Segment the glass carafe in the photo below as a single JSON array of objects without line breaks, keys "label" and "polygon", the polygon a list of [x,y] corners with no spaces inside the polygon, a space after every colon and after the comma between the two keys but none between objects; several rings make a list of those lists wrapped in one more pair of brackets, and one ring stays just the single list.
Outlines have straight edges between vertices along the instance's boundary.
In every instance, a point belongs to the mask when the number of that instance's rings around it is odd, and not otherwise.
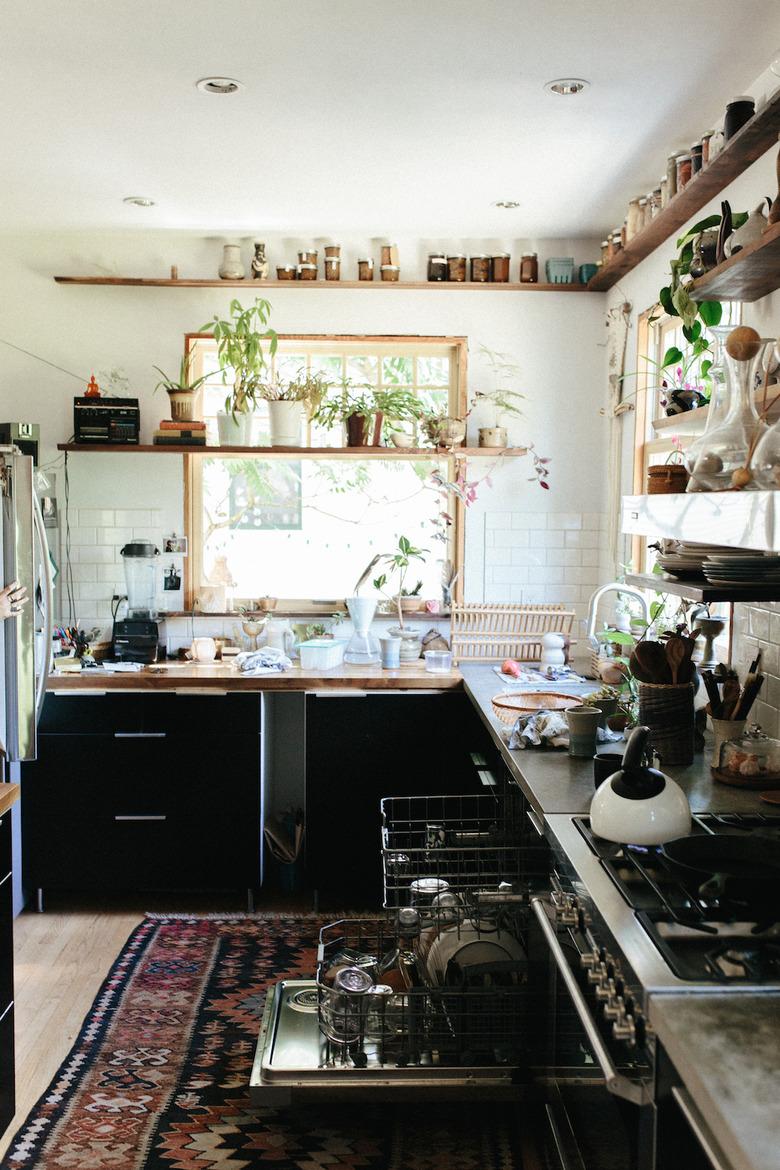
[{"label": "glass carafe", "polygon": [[704,451],[708,451],[711,433],[725,420],[729,406],[725,369],[725,342],[734,325],[710,327],[710,331],[714,338],[714,362],[709,371],[709,375],[712,387],[704,432],[695,438],[684,452],[684,462],[690,477],[686,491],[693,492],[706,490],[704,486],[694,475],[694,469],[699,458]]},{"label": "glass carafe", "polygon": [[723,351],[728,409],[725,419],[714,428],[710,428],[705,432],[707,441],[699,452],[691,473],[698,485],[687,490],[726,490],[732,488],[732,474],[746,465],[749,450],[756,434],[762,435],[767,429],[766,424],[759,419],[753,397],[755,374],[765,342],[762,342],[756,354],[749,359],[741,360],[732,357],[724,346]]},{"label": "glass carafe", "polygon": [[362,665],[375,664],[381,662],[379,641],[370,629],[376,609],[376,600],[355,596],[345,600],[354,628],[354,632],[345,652],[344,659],[347,663]]},{"label": "glass carafe", "polygon": [[[751,462],[751,466],[757,487],[774,490],[780,488],[780,417],[762,437],[757,446]],[[777,352],[780,347],[780,343],[776,343],[770,348],[768,345],[765,351],[764,369],[771,368]],[[767,389],[767,404],[773,403],[780,395],[780,385],[773,385]]]}]

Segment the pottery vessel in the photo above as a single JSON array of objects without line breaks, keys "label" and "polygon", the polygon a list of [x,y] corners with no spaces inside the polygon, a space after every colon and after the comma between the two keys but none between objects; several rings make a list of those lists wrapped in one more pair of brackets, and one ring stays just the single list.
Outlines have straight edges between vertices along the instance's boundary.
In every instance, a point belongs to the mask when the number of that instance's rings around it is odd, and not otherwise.
[{"label": "pottery vessel", "polygon": [[301,402],[293,401],[276,400],[267,402],[269,415],[271,439],[271,446],[279,446],[300,447],[303,416],[303,406]]},{"label": "pottery vessel", "polygon": [[506,428],[502,427],[485,427],[479,428],[478,435],[478,443],[479,447],[492,448],[506,448],[508,444],[508,436]]},{"label": "pottery vessel", "polygon": [[239,244],[235,243],[226,243],[223,247],[223,257],[218,272],[221,279],[225,280],[245,278],[245,269],[241,259],[241,249]]},{"label": "pottery vessel", "polygon": [[217,412],[217,421],[219,441],[221,446],[251,446],[253,418],[253,413],[238,413],[234,416],[231,412]]}]

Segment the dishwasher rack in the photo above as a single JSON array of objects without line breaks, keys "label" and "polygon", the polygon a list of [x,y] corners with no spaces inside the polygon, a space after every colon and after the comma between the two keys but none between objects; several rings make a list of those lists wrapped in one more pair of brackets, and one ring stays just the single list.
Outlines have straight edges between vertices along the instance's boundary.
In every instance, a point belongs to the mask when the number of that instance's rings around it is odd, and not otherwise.
[{"label": "dishwasher rack", "polygon": [[[321,928],[316,981],[318,1018],[324,1046],[322,1061],[325,1066],[364,1069],[416,1067],[434,1072],[438,1067],[495,1066],[509,1068],[528,1063],[527,1041],[534,1012],[529,998],[527,962],[524,951],[510,929],[512,913],[504,909],[498,918],[476,922],[463,913],[442,927],[425,918],[419,944],[420,955],[431,953],[441,937],[457,952],[454,941],[489,961],[459,966],[456,956],[440,974],[441,982],[429,975],[424,984],[401,991],[355,994],[334,989],[331,976],[345,952],[366,968],[396,946],[394,922],[382,919],[354,919],[337,921]],[[508,957],[501,962],[494,958],[500,950]]]}]

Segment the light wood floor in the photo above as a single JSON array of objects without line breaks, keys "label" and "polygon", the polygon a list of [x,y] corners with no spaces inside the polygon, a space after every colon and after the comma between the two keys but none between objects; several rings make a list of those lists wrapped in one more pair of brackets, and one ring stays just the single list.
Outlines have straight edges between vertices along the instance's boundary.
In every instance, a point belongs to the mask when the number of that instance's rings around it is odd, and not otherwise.
[{"label": "light wood floor", "polygon": [[[4,1156],[10,1141],[52,1079],[72,1045],[101,984],[132,930],[142,921],[144,911],[241,911],[245,908],[240,899],[224,897],[220,900],[201,896],[197,898],[169,898],[163,903],[152,897],[107,905],[48,900],[45,914],[25,911],[14,922],[16,1075],[16,1116],[0,1141],[0,1157]],[[279,903],[261,909],[296,909]]]}]

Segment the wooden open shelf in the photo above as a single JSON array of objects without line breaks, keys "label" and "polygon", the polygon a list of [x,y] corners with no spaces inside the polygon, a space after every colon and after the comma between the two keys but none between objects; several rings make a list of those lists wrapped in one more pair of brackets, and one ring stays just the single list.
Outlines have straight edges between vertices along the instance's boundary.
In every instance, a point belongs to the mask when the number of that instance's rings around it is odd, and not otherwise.
[{"label": "wooden open shelf", "polygon": [[[693,177],[684,189],[673,197],[667,206],[643,230],[630,240],[617,256],[590,280],[589,289],[596,291],[608,290],[667,239],[684,226],[693,215],[702,208],[777,142],[780,125],[780,87],[745,126],[725,145],[723,149],[706,167]],[[758,299],[754,297],[729,297],[720,293],[720,299]],[[713,299],[719,299],[717,289],[712,294]]]},{"label": "wooden open shelf", "polygon": [[691,288],[696,300],[756,301],[780,288],[780,222],[767,228],[759,240],[747,246],[715,268],[693,282]]},{"label": "wooden open shelf", "polygon": [[674,581],[652,573],[640,574],[626,574],[625,583],[641,588],[682,597],[693,602],[745,602],[750,603],[780,601],[780,585],[763,585],[759,583],[742,586],[721,587],[712,585],[704,580],[685,581]]},{"label": "wooden open shelf", "polygon": [[527,447],[506,448],[464,447],[440,449],[427,448],[417,449],[386,447],[328,447],[322,448],[300,447],[264,447],[110,444],[86,444],[64,443],[56,445],[59,451],[71,453],[102,453],[181,454],[210,457],[244,457],[248,455],[264,458],[340,458],[394,460],[409,460],[453,458],[459,459],[476,457],[489,458],[520,457],[527,454]]},{"label": "wooden open shelf", "polygon": [[443,282],[411,281],[386,282],[379,280],[372,281],[326,280],[306,281],[194,279],[148,278],[91,276],[58,276],[53,277],[56,283],[76,285],[150,287],[163,288],[240,288],[251,289],[259,293],[268,288],[293,290],[407,290],[505,291],[510,292],[592,292],[598,290],[591,286],[577,283]]}]

